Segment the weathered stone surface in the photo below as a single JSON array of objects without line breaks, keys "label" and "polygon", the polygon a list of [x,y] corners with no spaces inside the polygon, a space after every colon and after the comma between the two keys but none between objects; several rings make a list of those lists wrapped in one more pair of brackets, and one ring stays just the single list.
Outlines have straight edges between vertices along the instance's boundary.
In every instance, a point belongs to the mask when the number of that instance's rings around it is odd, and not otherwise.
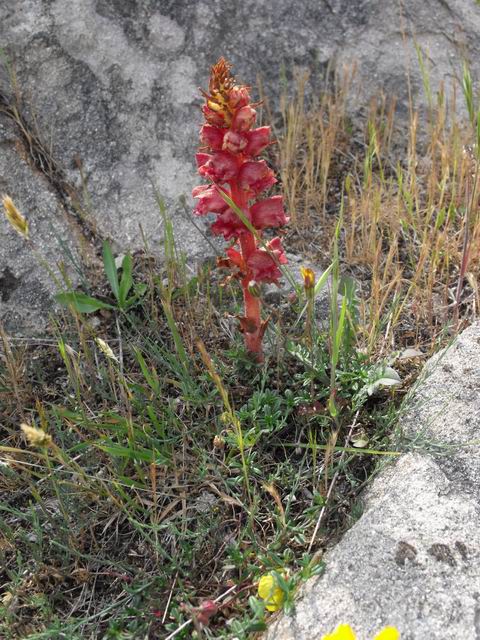
[{"label": "weathered stone surface", "polygon": [[[450,349],[431,360],[426,369],[426,375],[409,401],[400,425],[403,437],[411,443],[412,451],[387,467],[375,481],[367,494],[364,515],[327,555],[325,574],[306,583],[299,598],[295,615],[291,618],[283,617],[273,624],[267,636],[268,640],[317,640],[343,622],[348,622],[356,629],[360,640],[370,640],[379,629],[388,624],[399,627],[402,640],[456,640],[460,638],[479,639],[480,635],[480,451],[478,443],[480,420],[480,323],[464,332]],[[455,447],[468,443],[472,446]]]},{"label": "weathered stone surface", "polygon": [[16,136],[10,121],[0,115],[0,193],[14,194],[16,205],[29,220],[31,242],[27,242],[11,228],[1,214],[0,225],[0,316],[7,331],[12,334],[33,333],[48,317],[48,310],[51,306],[51,295],[57,290],[54,281],[42,262],[47,262],[57,278],[62,279],[56,266],[58,262],[64,262],[71,279],[75,281],[75,274],[65,252],[65,247],[78,259],[77,253],[76,226],[73,219],[69,222],[53,190],[43,175],[33,171],[26,161],[19,154],[16,147]]},{"label": "weathered stone surface", "polygon": [[[291,308],[291,303],[288,297],[295,292],[295,288],[292,283],[303,289],[303,277],[301,271],[301,267],[307,267],[314,270],[316,284],[325,272],[314,265],[310,264],[297,254],[287,253],[289,271],[292,281],[284,277],[278,285],[274,284],[265,285],[263,296],[263,300],[268,304],[284,310]],[[315,297],[314,307],[316,324],[320,330],[324,330],[328,328],[331,314],[332,286],[331,276],[328,276],[323,287]],[[337,301],[340,309],[343,300],[342,296],[338,295]]]},{"label": "weathered stone surface", "polygon": [[[414,46],[414,37],[430,59],[433,91],[441,79],[450,80],[459,70],[463,52],[471,58],[474,75],[479,68],[480,7],[471,0],[404,0],[401,20],[397,0],[366,2],[362,0],[308,0],[294,3],[283,0],[247,0],[231,3],[214,0],[152,0],[17,0],[0,3],[0,42],[9,57],[14,60],[18,84],[30,105],[26,116],[36,124],[73,185],[82,186],[76,159],[81,161],[90,198],[86,202],[100,234],[112,237],[121,249],[143,247],[140,223],[152,249],[161,251],[162,225],[151,186],[154,182],[167,201],[175,223],[179,247],[193,257],[205,255],[211,250],[178,204],[178,196],[189,193],[196,181],[193,157],[200,118],[197,86],[206,84],[209,66],[222,54],[232,60],[239,77],[254,84],[258,73],[262,78],[274,109],[277,102],[281,67],[289,78],[294,67],[311,70],[316,86],[330,61],[340,65],[358,63],[357,83],[352,102],[356,109],[381,89],[390,94],[399,94],[401,110],[407,111],[405,68],[411,67],[413,94],[422,90]],[[12,268],[7,257],[13,250],[0,243],[0,266]],[[10,168],[4,168],[10,183]]]}]

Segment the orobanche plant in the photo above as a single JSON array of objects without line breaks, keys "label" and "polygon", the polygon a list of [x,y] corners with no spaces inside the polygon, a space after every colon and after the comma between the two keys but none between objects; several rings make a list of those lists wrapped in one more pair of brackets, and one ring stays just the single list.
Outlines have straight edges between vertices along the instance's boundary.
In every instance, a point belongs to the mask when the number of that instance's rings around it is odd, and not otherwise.
[{"label": "orobanche plant", "polygon": [[199,174],[209,182],[193,189],[193,197],[198,201],[193,212],[197,215],[216,214],[216,219],[210,227],[214,235],[222,235],[231,244],[226,250],[226,258],[219,259],[219,265],[230,269],[233,276],[239,279],[243,291],[245,312],[243,317],[239,318],[247,349],[260,362],[263,358],[261,345],[267,322],[261,318],[260,283],[277,283],[281,273],[280,265],[287,263],[280,237],[275,237],[267,242],[262,239],[264,229],[280,227],[288,223],[289,219],[285,214],[282,195],[260,199],[263,193],[277,182],[273,172],[264,160],[258,160],[259,155],[270,143],[271,128],[267,126],[254,128],[257,113],[251,100],[248,87],[236,84],[235,79],[230,73],[231,65],[221,58],[211,69],[208,92],[202,91],[205,101],[202,110],[205,120],[200,132],[201,148],[196,157]]}]

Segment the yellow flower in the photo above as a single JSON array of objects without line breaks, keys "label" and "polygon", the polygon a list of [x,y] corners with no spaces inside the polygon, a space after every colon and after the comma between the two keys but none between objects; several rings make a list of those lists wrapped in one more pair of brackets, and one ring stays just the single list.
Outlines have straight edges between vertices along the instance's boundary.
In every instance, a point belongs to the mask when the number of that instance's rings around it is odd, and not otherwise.
[{"label": "yellow flower", "polygon": [[41,447],[47,447],[52,444],[52,440],[51,436],[41,429],[23,423],[19,426],[24,434],[27,441],[30,446]]},{"label": "yellow flower", "polygon": [[374,640],[399,640],[400,636],[399,632],[396,628],[392,627],[386,627],[375,636]]},{"label": "yellow flower", "polygon": [[28,239],[28,223],[24,216],[20,212],[16,207],[14,203],[10,197],[4,194],[2,198],[2,202],[5,212],[5,214],[9,222],[18,233],[24,237]]},{"label": "yellow flower", "polygon": [[260,579],[258,585],[258,596],[263,599],[267,610],[273,612],[281,608],[285,598],[285,595],[278,585],[276,578],[271,574],[265,574]]},{"label": "yellow flower", "polygon": [[307,290],[313,289],[313,288],[315,284],[315,274],[313,270],[309,268],[301,267],[300,268],[301,274],[303,278],[304,284],[304,288]]},{"label": "yellow flower", "polygon": [[[336,631],[331,634],[326,635],[322,637],[322,640],[356,640],[356,637],[351,627],[347,624],[343,624],[337,627]],[[399,640],[401,634],[393,627],[386,627],[375,636],[374,640]]]},{"label": "yellow flower", "polygon": [[349,624],[343,624],[338,626],[336,630],[331,634],[323,636],[322,640],[356,640],[355,634]]}]

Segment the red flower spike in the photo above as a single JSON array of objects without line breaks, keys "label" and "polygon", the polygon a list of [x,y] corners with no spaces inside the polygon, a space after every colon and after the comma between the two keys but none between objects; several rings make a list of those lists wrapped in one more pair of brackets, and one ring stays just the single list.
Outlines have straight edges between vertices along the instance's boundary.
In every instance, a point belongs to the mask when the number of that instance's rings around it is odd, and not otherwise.
[{"label": "red flower spike", "polygon": [[258,229],[274,228],[286,225],[289,221],[289,218],[285,214],[283,204],[283,196],[274,196],[258,202],[251,207],[251,220],[254,227]]},{"label": "red flower spike", "polygon": [[192,196],[198,200],[194,210],[194,215],[202,216],[211,213],[221,214],[229,207],[220,194],[216,186],[214,185],[200,185],[202,186],[195,187],[192,192]]},{"label": "red flower spike", "polygon": [[[287,262],[279,237],[269,242],[266,248],[259,247],[256,242],[265,228],[282,226],[288,222],[283,207],[282,196],[275,196],[250,205],[250,201],[276,183],[275,175],[264,160],[258,161],[253,160],[270,144],[270,127],[266,126],[253,129],[256,118],[255,106],[251,102],[248,87],[236,84],[231,72],[231,65],[222,58],[211,69],[208,91],[202,91],[205,101],[202,111],[206,121],[201,130],[201,141],[212,153],[199,153],[196,158],[199,174],[214,183],[195,188],[192,194],[197,201],[193,214],[204,215],[210,211],[218,216],[211,226],[212,233],[237,242],[226,251],[227,257],[219,260],[217,265],[231,270],[231,277],[239,278],[243,290],[245,313],[240,322],[247,350],[260,362],[263,358],[261,342],[268,322],[261,319],[260,282],[277,282],[282,273],[278,266]],[[256,231],[246,227],[234,209],[227,206],[219,191],[220,187],[244,214]],[[202,604],[197,618],[205,624],[216,609],[206,600],[204,613]]]},{"label": "red flower spike", "polygon": [[246,191],[251,191],[254,195],[258,195],[275,184],[277,181],[274,176],[273,171],[269,168],[264,160],[259,161],[248,161],[243,163],[239,171],[238,178],[238,184],[240,188]]},{"label": "red flower spike", "polygon": [[209,147],[213,150],[221,150],[223,145],[223,141],[225,133],[225,129],[221,129],[211,125],[207,124],[202,126],[200,133],[201,142]]},{"label": "red flower spike", "polygon": [[258,156],[270,143],[270,137],[271,129],[267,126],[254,129],[245,133],[248,139],[248,143],[245,149],[244,153],[252,157]]}]

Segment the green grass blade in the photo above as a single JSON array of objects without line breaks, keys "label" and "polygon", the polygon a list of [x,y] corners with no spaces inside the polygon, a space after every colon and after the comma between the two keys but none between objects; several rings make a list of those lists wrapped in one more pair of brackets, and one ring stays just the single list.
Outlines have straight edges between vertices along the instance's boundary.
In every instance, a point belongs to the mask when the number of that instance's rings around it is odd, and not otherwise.
[{"label": "green grass blade", "polygon": [[102,249],[104,269],[108,280],[115,298],[119,301],[119,284],[117,270],[114,257],[113,256],[109,242],[106,239],[103,243],[103,247]]}]

